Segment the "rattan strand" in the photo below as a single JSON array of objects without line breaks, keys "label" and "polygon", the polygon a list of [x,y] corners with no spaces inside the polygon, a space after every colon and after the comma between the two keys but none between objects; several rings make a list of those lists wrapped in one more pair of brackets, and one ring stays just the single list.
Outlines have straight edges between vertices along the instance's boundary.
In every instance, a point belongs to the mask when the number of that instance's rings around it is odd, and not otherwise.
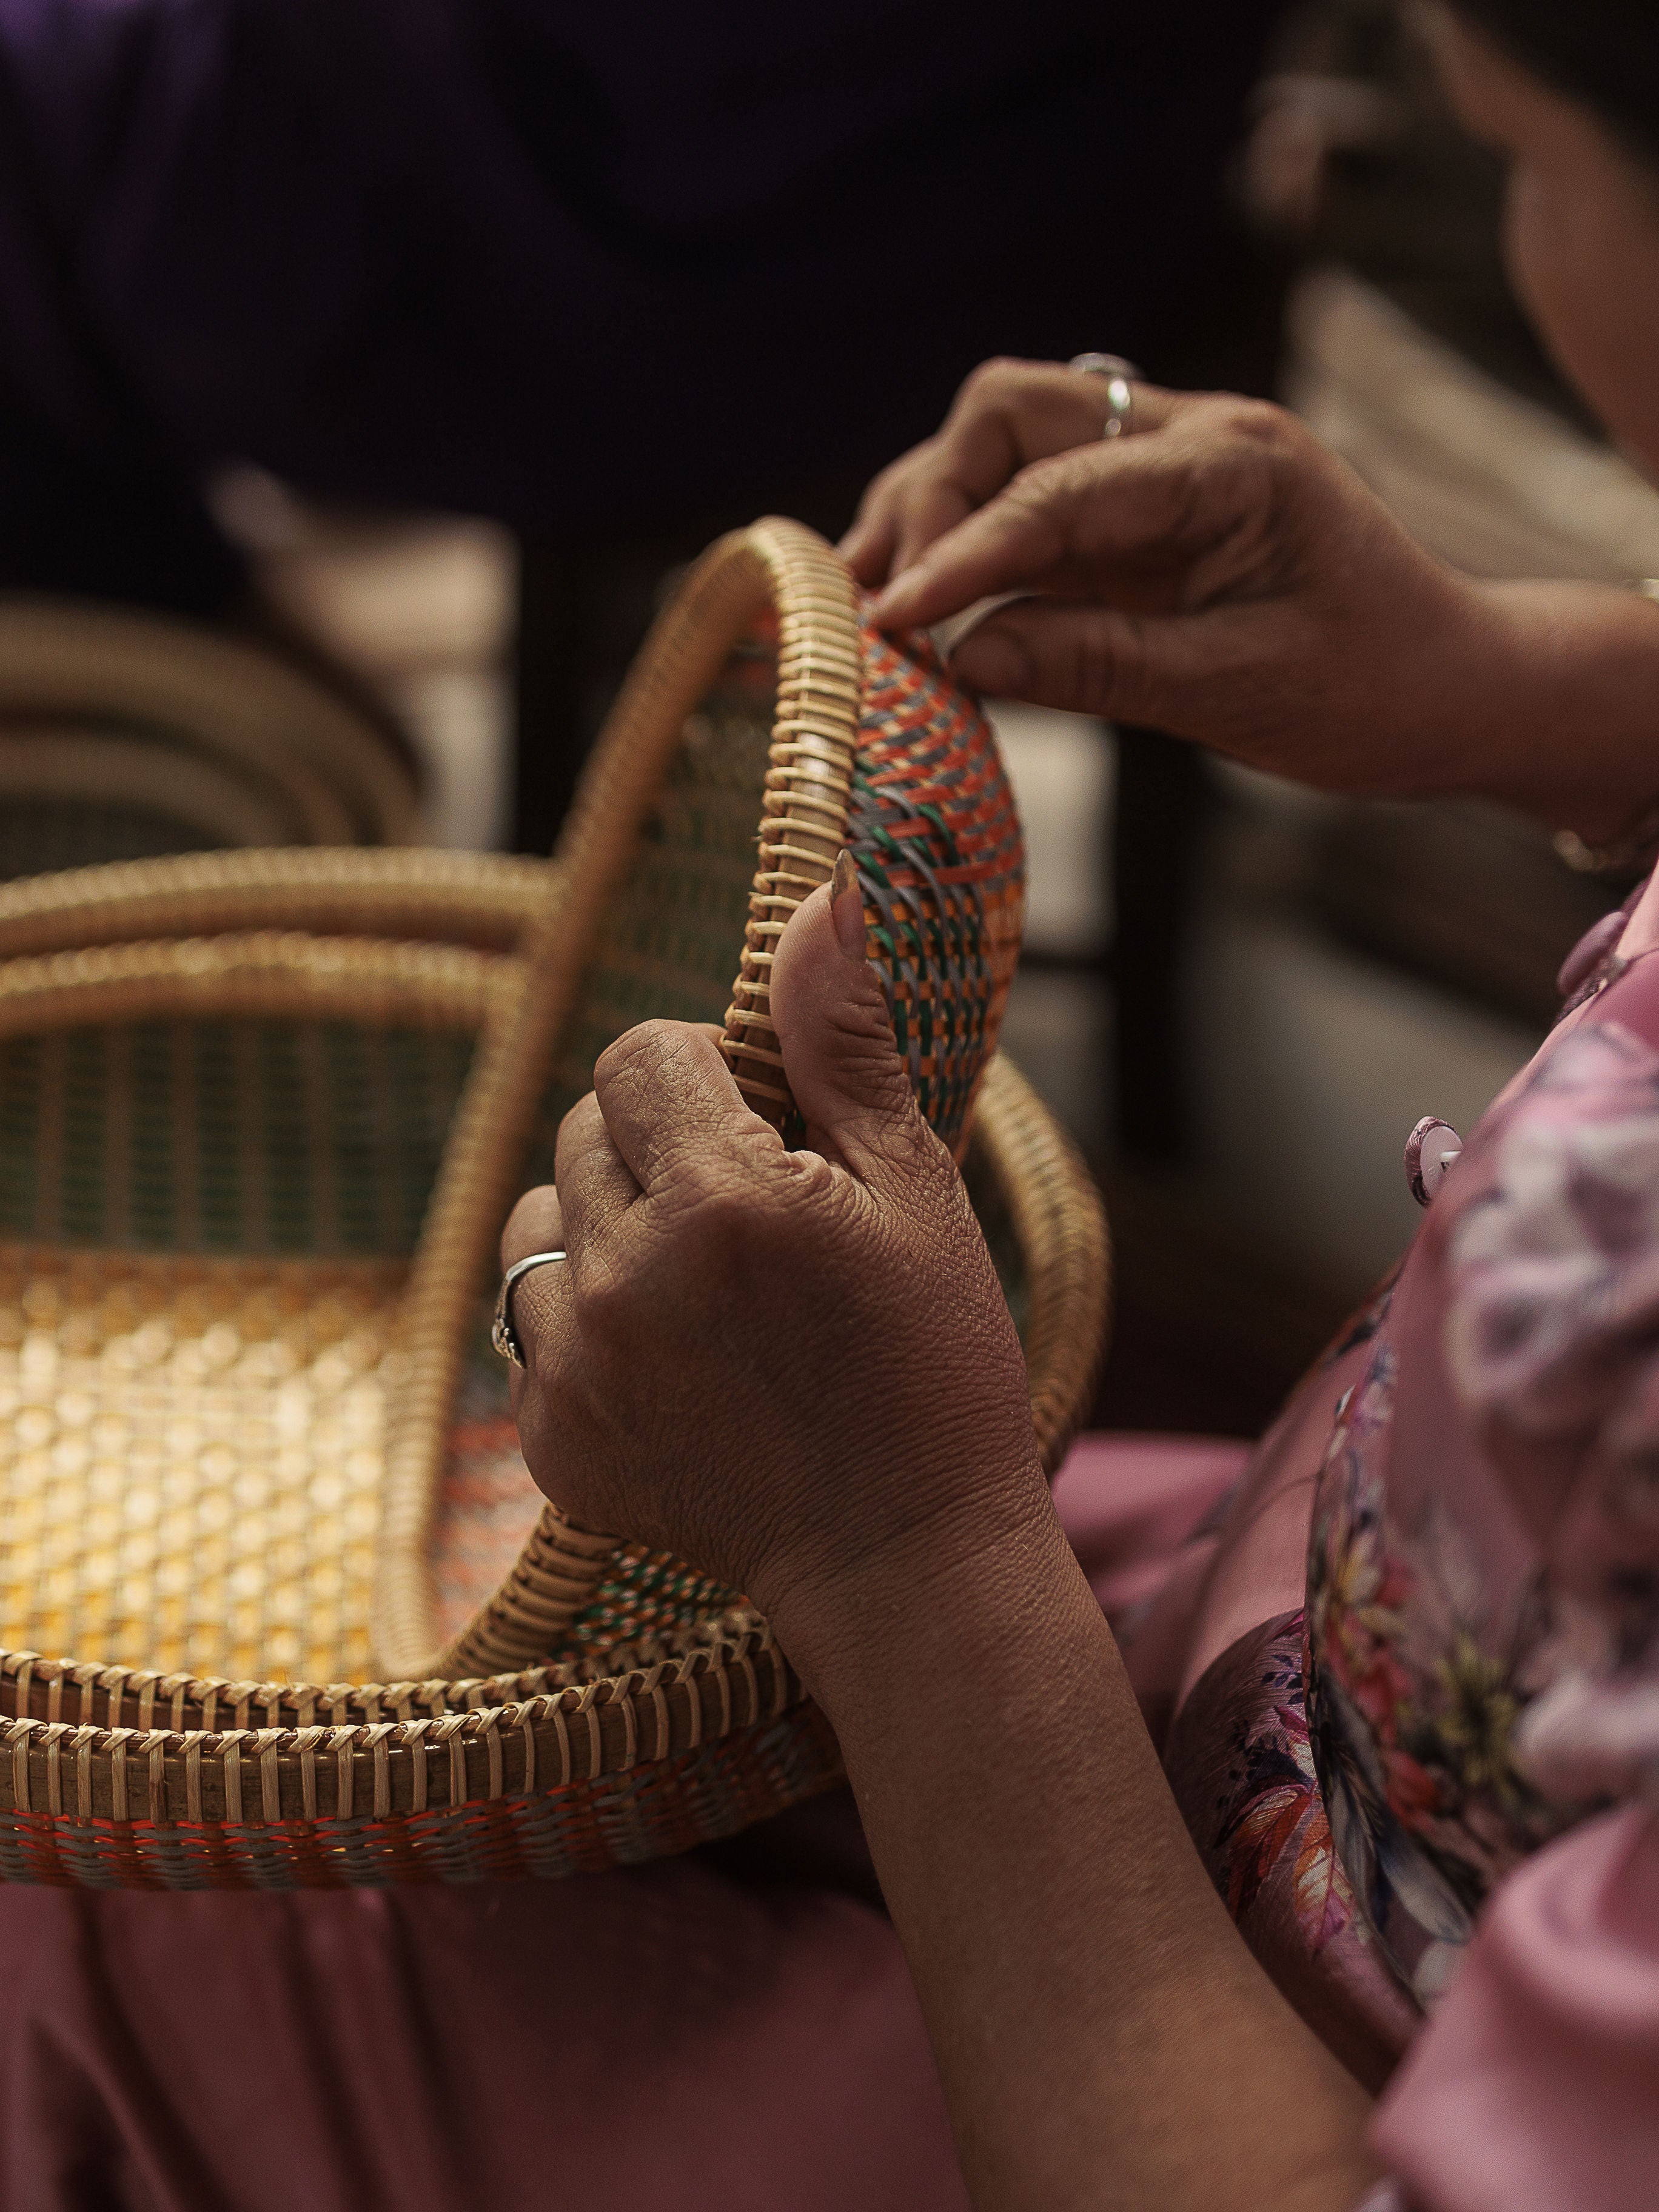
[{"label": "rattan strand", "polygon": [[1026,1266],[1029,1305],[1024,1334],[1033,1424],[1044,1468],[1052,1476],[1064,1459],[1079,1422],[1090,1407],[1107,1338],[1111,1288],[1110,1248],[1103,1204],[1077,1149],[1014,1064],[998,1053],[986,1068],[974,1133],[985,1164],[1005,1198]]},{"label": "rattan strand", "polygon": [[[618,1675],[562,1686],[543,1671],[463,1684],[430,1681],[294,1689],[252,1682],[198,1683],[154,1670],[71,1665],[14,1650],[0,1656],[0,1692],[16,1717],[0,1720],[0,1811],[41,1812],[88,1820],[266,1825],[367,1814],[379,1820],[625,1775],[781,1717],[802,1699],[802,1687],[763,1624],[751,1617],[725,1635]],[[110,1721],[110,1715],[173,1710],[199,1727]],[[274,1721],[298,1704],[298,1726]]]},{"label": "rattan strand", "polygon": [[[31,1640],[200,1670],[205,1656],[221,1667],[341,1677],[370,1672],[368,1631],[384,1450],[385,1408],[402,1372],[396,1345],[406,1264],[362,1260],[68,1249],[0,1243],[0,1450],[9,1477],[0,1504],[0,1622],[27,1618]],[[448,945],[389,945],[266,932],[212,939],[100,946],[0,964],[0,1037],[49,1038],[116,1020],[122,1027],[234,1017],[465,1033],[516,1006],[522,975],[511,957]],[[106,1236],[132,1211],[106,1192]]]},{"label": "rattan strand", "polygon": [[0,1446],[8,1474],[0,1510],[0,1623],[47,1651],[100,1654],[171,1672],[362,1680],[372,1671],[367,1628],[379,1514],[385,1413],[402,1376],[396,1330],[406,1267],[398,1262],[61,1249],[0,1243]]},{"label": "rattan strand", "polygon": [[521,1003],[525,973],[514,957],[445,945],[382,945],[358,939],[319,939],[293,932],[258,931],[212,938],[100,945],[13,960],[0,965],[0,1037],[119,1019],[129,1023],[172,1016],[244,1015],[307,1017],[471,1030],[483,1012],[507,1020]]},{"label": "rattan strand", "polygon": [[508,951],[547,908],[555,863],[527,857],[403,848],[336,848],[213,852],[77,869],[0,884],[0,959],[126,941],[289,928],[323,936],[428,939],[490,950]]},{"label": "rattan strand", "polygon": [[0,802],[15,819],[16,810],[43,807],[162,822],[182,848],[272,847],[284,842],[314,843],[321,836],[336,845],[349,838],[353,824],[349,811],[308,776],[296,795],[267,774],[252,777],[239,761],[229,767],[173,742],[166,733],[117,732],[63,722],[33,726],[0,718]]}]

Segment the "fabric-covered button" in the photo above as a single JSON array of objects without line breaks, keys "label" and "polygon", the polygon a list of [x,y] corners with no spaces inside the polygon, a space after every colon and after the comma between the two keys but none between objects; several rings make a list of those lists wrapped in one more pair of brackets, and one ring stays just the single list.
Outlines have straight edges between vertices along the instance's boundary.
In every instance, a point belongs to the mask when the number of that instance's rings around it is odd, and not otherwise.
[{"label": "fabric-covered button", "polygon": [[1462,1139],[1452,1126],[1435,1117],[1425,1117],[1413,1127],[1406,1144],[1404,1161],[1408,1188],[1419,1206],[1428,1206],[1446,1172],[1462,1150]]}]

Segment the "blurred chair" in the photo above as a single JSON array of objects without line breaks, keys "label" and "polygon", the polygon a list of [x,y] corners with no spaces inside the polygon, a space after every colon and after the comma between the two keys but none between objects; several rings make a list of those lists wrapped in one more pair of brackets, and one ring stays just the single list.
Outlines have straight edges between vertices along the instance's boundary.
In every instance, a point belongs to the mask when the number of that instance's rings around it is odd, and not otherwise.
[{"label": "blurred chair", "polygon": [[415,832],[418,787],[411,756],[391,728],[267,647],[171,618],[82,603],[15,595],[0,598],[0,878],[115,860],[229,847],[398,845]]}]

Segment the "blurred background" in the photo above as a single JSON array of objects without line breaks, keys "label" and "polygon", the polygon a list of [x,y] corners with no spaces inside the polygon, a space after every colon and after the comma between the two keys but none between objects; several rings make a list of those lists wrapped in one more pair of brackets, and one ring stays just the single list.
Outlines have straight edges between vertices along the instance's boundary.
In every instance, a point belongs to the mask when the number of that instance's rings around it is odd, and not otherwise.
[{"label": "blurred background", "polygon": [[[234,843],[397,842],[546,852],[607,703],[669,580],[717,530],[777,510],[840,531],[867,475],[936,425],[961,377],[987,354],[1125,350],[1159,380],[1274,393],[1301,411],[1430,547],[1475,573],[1634,580],[1659,574],[1659,496],[1601,441],[1527,334],[1501,274],[1496,167],[1457,134],[1387,0],[1162,8],[847,3],[793,27],[771,9],[640,10],[627,39],[550,4],[266,9],[227,3],[220,20],[137,0],[119,9],[46,7],[0,52],[0,873]],[[1543,1035],[1562,955],[1626,886],[1574,873],[1546,835],[1483,807],[1334,801],[1202,759],[1158,733],[997,706],[1031,852],[1030,933],[1003,1041],[1076,1134],[1107,1190],[1117,1249],[1118,1322],[1097,1417],[1128,1426],[1251,1432],[1412,1232],[1401,1148],[1425,1113],[1466,1128]]]}]

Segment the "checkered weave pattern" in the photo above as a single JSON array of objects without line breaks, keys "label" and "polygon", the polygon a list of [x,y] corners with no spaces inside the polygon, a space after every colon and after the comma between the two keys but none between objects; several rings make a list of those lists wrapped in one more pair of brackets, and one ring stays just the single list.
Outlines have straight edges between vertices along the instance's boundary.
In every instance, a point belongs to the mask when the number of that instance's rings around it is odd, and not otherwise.
[{"label": "checkered weave pattern", "polygon": [[1024,903],[1024,854],[1020,825],[992,731],[978,703],[957,687],[925,635],[892,640],[865,626],[866,690],[849,810],[849,842],[864,895],[869,953],[883,975],[898,1044],[923,1111],[945,1143],[960,1151],[976,1089],[996,1036],[1018,956]]}]

